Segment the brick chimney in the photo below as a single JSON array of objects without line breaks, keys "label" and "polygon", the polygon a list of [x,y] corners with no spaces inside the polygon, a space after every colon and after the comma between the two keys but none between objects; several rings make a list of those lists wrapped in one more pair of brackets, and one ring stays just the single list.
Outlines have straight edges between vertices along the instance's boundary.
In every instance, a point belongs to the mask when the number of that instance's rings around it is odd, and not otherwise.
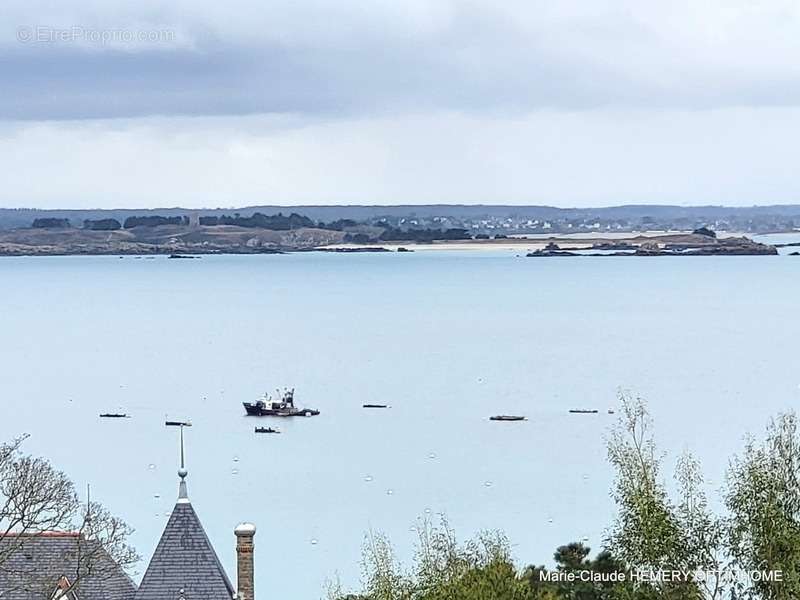
[{"label": "brick chimney", "polygon": [[254,600],[254,564],[253,560],[254,538],[256,531],[255,525],[248,523],[242,523],[235,528],[234,532],[237,539],[237,600]]}]

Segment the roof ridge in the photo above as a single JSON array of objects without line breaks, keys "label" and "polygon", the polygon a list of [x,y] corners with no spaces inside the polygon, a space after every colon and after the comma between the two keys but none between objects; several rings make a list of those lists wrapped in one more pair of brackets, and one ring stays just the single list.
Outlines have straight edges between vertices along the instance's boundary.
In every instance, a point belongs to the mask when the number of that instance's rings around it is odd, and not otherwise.
[{"label": "roof ridge", "polygon": [[82,536],[82,533],[77,531],[43,531],[41,532],[8,532],[0,536],[0,539],[7,538],[77,538]]}]

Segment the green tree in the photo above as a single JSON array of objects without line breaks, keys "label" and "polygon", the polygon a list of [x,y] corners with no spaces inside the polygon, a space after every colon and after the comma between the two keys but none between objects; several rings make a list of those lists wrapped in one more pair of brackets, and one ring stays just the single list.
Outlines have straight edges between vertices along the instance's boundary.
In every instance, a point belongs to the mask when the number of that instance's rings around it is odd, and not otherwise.
[{"label": "green tree", "polygon": [[537,600],[544,596],[534,596],[526,579],[518,573],[511,558],[508,541],[501,534],[485,532],[464,544],[460,544],[444,518],[440,525],[434,527],[427,521],[420,521],[413,565],[410,571],[404,571],[396,558],[390,542],[384,535],[371,532],[366,537],[362,554],[362,592],[346,595],[338,584],[330,587],[328,596],[332,600]]},{"label": "green tree", "polygon": [[[699,463],[687,452],[679,460],[675,475],[679,493],[678,502],[670,500],[661,472],[663,457],[657,450],[652,433],[652,421],[644,402],[639,398],[620,392],[622,418],[607,440],[608,457],[616,472],[612,495],[618,507],[618,515],[609,533],[608,544],[613,553],[632,570],[656,574],[678,570],[684,572],[719,571],[723,554],[723,523],[708,510]],[[710,581],[695,581],[693,577],[674,581],[654,581],[649,585],[665,599],[690,600],[697,598],[722,598],[727,590],[722,580],[712,576]]]},{"label": "green tree", "polygon": [[741,591],[749,597],[773,600],[795,600],[800,597],[800,439],[797,428],[797,416],[792,411],[774,418],[768,427],[766,438],[761,444],[749,438],[742,456],[734,458],[729,469],[725,500],[730,515],[728,528],[731,552],[736,566],[745,571],[782,572],[782,581],[759,580],[740,586]]},{"label": "green tree", "polygon": [[[403,571],[387,538],[371,533],[365,541],[363,559],[363,592],[347,596],[338,588],[328,596],[334,600],[731,600],[746,598],[765,600],[797,600],[800,596],[800,436],[795,413],[782,414],[772,420],[761,443],[749,437],[742,455],[731,460],[723,497],[728,513],[723,517],[709,510],[700,463],[687,451],[677,458],[673,485],[669,489],[663,473],[664,456],[658,452],[652,432],[652,420],[642,399],[621,393],[621,419],[607,439],[608,457],[616,473],[611,493],[619,512],[607,535],[606,548],[591,560],[589,547],[576,543],[557,548],[554,571],[532,565],[519,574],[512,560],[507,539],[499,533],[484,533],[462,545],[444,520],[438,528],[422,522],[412,570]],[[677,580],[630,581],[630,573],[664,573],[676,571],[685,574]],[[732,576],[751,571],[780,574],[780,578],[737,579]],[[589,580],[556,576],[589,572],[600,577]],[[624,572],[625,580],[602,576]],[[692,577],[702,571],[707,577]]]},{"label": "green tree", "polygon": [[[575,575],[575,580],[571,582],[560,579],[554,582],[548,580],[547,575],[554,574],[543,567],[529,567],[525,574],[536,599],[603,600],[656,600],[661,597],[657,591],[649,587],[639,585],[629,580],[626,565],[615,557],[607,550],[602,551],[593,559],[589,559],[590,548],[580,543],[571,543],[556,550],[554,557],[556,565],[555,574],[560,575],[571,573]],[[590,573],[596,575],[600,579],[586,580],[579,577]]]}]

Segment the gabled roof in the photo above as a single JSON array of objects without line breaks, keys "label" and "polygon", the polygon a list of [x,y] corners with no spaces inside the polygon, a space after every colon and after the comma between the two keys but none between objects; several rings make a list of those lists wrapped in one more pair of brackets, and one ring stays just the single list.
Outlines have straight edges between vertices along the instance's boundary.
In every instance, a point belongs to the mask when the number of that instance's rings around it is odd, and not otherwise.
[{"label": "gabled roof", "polygon": [[125,573],[95,542],[81,537],[75,533],[52,532],[35,535],[8,536],[0,540],[0,553],[10,552],[0,565],[0,600],[40,600],[51,597],[63,577],[73,578],[78,564],[78,556],[93,555],[93,572],[81,578],[75,593],[80,600],[133,600],[136,590],[134,583]]},{"label": "gabled roof", "polygon": [[185,487],[182,485],[181,495],[171,515],[137,592],[134,600],[231,600],[235,592],[191,504],[185,496]]}]

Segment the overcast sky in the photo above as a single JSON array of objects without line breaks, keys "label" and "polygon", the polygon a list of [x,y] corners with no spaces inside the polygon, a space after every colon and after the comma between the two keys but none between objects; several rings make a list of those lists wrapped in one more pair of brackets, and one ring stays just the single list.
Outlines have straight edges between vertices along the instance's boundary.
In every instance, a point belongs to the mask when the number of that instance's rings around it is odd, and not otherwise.
[{"label": "overcast sky", "polygon": [[593,206],[632,203],[717,204],[740,205],[800,202],[797,149],[800,139],[800,4],[795,0],[536,1],[362,0],[127,1],[109,0],[5,0],[0,21],[0,207],[234,206],[264,204],[506,203]]}]

